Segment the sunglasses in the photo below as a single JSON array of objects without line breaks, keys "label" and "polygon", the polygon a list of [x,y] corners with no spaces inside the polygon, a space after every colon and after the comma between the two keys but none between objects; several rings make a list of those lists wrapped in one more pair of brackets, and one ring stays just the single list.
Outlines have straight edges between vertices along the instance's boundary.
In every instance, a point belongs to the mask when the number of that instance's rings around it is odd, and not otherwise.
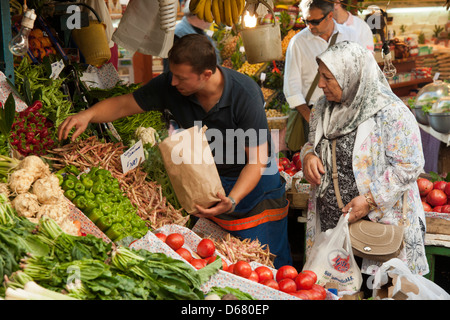
[{"label": "sunglasses", "polygon": [[315,26],[317,26],[329,15],[327,14],[322,17],[323,18],[318,19],[308,20],[305,19],[305,23],[308,24]]}]

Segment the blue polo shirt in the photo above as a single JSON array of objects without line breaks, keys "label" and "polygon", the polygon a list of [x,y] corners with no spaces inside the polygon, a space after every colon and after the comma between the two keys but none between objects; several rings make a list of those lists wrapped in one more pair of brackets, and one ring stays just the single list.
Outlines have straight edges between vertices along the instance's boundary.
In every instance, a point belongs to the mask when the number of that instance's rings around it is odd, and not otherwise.
[{"label": "blue polo shirt", "polygon": [[248,76],[231,69],[218,66],[217,72],[221,71],[224,76],[224,88],[222,96],[218,103],[207,113],[194,95],[184,96],[171,84],[172,76],[170,72],[162,74],[154,78],[145,85],[134,92],[134,97],[140,107],[146,111],[157,110],[162,112],[166,109],[170,111],[174,118],[182,128],[189,128],[195,125],[208,126],[206,133],[216,164],[220,176],[231,177],[237,177],[247,162],[245,154],[245,146],[255,146],[269,141],[269,151],[271,144],[271,138],[264,107],[264,98],[261,90],[257,83]]}]

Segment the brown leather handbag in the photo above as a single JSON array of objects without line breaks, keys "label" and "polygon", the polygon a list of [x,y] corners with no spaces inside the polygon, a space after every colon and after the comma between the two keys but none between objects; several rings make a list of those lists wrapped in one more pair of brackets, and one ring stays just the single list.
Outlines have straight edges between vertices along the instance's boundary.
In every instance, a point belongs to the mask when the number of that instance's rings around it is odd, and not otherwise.
[{"label": "brown leather handbag", "polygon": [[[393,258],[397,257],[403,247],[404,232],[403,221],[400,221],[401,225],[389,225],[361,219],[356,222],[349,224],[349,231],[353,253],[356,256],[382,262],[388,261]],[[332,175],[336,196],[340,210],[344,207],[341,196],[339,191],[336,161],[336,140],[332,140],[332,153],[333,171]],[[406,209],[406,195],[403,195],[403,220],[405,219]]]}]

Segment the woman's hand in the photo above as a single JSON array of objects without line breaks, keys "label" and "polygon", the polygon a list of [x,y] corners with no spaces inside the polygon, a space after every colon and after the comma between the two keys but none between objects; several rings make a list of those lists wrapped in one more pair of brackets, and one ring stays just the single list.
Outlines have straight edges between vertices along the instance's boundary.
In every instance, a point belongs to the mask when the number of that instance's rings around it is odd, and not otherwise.
[{"label": "woman's hand", "polygon": [[202,206],[196,205],[198,212],[191,214],[199,218],[208,218],[213,217],[220,214],[227,213],[232,207],[232,203],[230,199],[224,195],[220,193],[217,193],[217,195],[220,199],[221,201],[219,202],[214,206],[210,208],[203,208]]},{"label": "woman's hand", "polygon": [[369,205],[366,199],[363,195],[361,195],[352,199],[341,211],[345,214],[349,214],[348,222],[351,223],[355,222],[366,216],[369,212]]},{"label": "woman's hand", "polygon": [[321,176],[325,173],[322,161],[313,153],[309,153],[304,157],[303,161],[302,166],[304,177],[310,184],[315,185],[319,185],[321,182]]}]

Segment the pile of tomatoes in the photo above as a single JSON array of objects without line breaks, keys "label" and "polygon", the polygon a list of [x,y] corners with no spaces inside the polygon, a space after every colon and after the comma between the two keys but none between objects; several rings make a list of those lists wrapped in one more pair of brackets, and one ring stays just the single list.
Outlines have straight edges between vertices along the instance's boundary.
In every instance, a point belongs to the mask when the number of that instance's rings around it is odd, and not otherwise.
[{"label": "pile of tomatoes", "polygon": [[[198,270],[215,261],[217,257],[215,253],[215,245],[213,241],[209,239],[202,239],[197,246],[196,251],[192,252],[184,247],[185,240],[183,235],[179,233],[173,233],[166,235],[160,232],[155,234],[158,238],[164,242],[172,249],[194,267]],[[222,258],[222,266],[223,270],[227,270],[227,264]]]},{"label": "pile of tomatoes", "polygon": [[[293,266],[287,265],[281,267],[274,273],[269,267],[261,265],[253,269],[247,261],[240,260],[235,263],[228,265],[222,257],[222,269],[233,274],[300,298],[304,300],[325,300],[326,296],[326,290],[321,286],[317,284],[317,275],[312,271],[303,271],[299,273]],[[179,233],[171,233],[167,235],[161,232],[155,233],[155,235],[188,262],[198,270],[213,262],[217,259],[215,244],[212,240],[205,238],[199,242],[195,251],[190,251],[184,247],[185,241],[184,236]]]},{"label": "pile of tomatoes", "polygon": [[280,172],[283,171],[292,176],[296,173],[302,169],[302,166],[300,158],[300,152],[295,152],[297,153],[294,153],[291,160],[285,157],[280,157],[278,161],[278,169]]},{"label": "pile of tomatoes", "polygon": [[280,267],[277,271],[275,275],[269,267],[263,266],[259,266],[253,270],[250,264],[245,261],[239,261],[234,264],[229,265],[227,271],[237,275],[261,284],[305,300],[325,300],[326,296],[326,290],[321,286],[317,284],[317,275],[312,271],[305,270],[299,273],[293,266],[287,265]]},{"label": "pile of tomatoes", "polygon": [[429,212],[435,212],[450,213],[450,183],[442,180],[437,181],[433,182],[425,178],[419,178],[417,182],[421,198],[424,211]]}]

